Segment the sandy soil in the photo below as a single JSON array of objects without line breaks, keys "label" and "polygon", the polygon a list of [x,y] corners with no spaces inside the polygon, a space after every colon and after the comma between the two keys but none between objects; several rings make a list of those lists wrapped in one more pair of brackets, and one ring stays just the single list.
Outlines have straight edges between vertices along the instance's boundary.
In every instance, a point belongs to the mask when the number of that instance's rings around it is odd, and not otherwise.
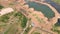
[{"label": "sandy soil", "polygon": [[3,8],[5,9],[1,9],[0,14],[0,16],[4,15],[8,13],[10,13],[14,11],[12,8]]}]

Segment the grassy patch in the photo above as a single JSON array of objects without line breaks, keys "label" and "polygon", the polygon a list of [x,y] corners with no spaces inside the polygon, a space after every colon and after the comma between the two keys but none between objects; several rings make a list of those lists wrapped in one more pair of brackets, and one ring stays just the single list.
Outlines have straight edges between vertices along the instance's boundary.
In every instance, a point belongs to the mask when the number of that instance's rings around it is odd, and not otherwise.
[{"label": "grassy patch", "polygon": [[8,21],[9,17],[8,15],[5,15],[0,17],[0,21],[6,23]]},{"label": "grassy patch", "polygon": [[21,22],[22,29],[23,28],[25,28],[26,27],[27,19],[24,15]]},{"label": "grassy patch", "polygon": [[9,28],[7,29],[9,30],[5,30],[7,31],[3,33],[5,34],[15,34],[17,31],[16,27],[12,24],[11,24]]},{"label": "grassy patch", "polygon": [[30,29],[31,28],[27,28],[24,33],[24,34],[28,34],[28,33]]},{"label": "grassy patch", "polygon": [[39,34],[41,33],[35,32],[32,34]]},{"label": "grassy patch", "polygon": [[22,16],[22,14],[18,12],[17,13],[16,12],[14,16],[16,17],[17,16]]},{"label": "grassy patch", "polygon": [[41,33],[37,31],[33,31],[32,34],[39,34]]},{"label": "grassy patch", "polygon": [[0,6],[0,9],[4,8],[1,4]]},{"label": "grassy patch", "polygon": [[25,31],[24,34],[28,34],[28,33],[32,27],[28,27]]},{"label": "grassy patch", "polygon": [[8,20],[13,13],[14,12],[10,13],[9,13],[2,16],[0,16],[0,22],[1,22],[5,23],[9,21]]},{"label": "grassy patch", "polygon": [[60,4],[60,0],[52,0],[55,2]]},{"label": "grassy patch", "polygon": [[60,23],[58,21],[54,26],[58,27],[59,26],[60,28]]},{"label": "grassy patch", "polygon": [[60,26],[55,24],[52,29],[52,31],[57,32],[59,33],[57,34],[60,34],[60,29],[59,31]]},{"label": "grassy patch", "polygon": [[[16,31],[16,28],[19,26],[19,28],[24,28],[26,26],[26,23],[27,23],[27,18],[22,13],[16,12],[14,11],[13,13],[5,14],[6,15],[0,16],[0,22],[2,22],[1,28],[2,26],[7,25],[7,23],[11,23],[9,24],[11,27],[9,27],[9,28],[7,27],[7,29],[6,32],[4,32],[4,34],[15,34]],[[14,23],[16,23],[16,25]],[[14,26],[17,26],[17,27]],[[13,24],[11,25],[11,24]],[[13,25],[14,24],[14,25]]]}]

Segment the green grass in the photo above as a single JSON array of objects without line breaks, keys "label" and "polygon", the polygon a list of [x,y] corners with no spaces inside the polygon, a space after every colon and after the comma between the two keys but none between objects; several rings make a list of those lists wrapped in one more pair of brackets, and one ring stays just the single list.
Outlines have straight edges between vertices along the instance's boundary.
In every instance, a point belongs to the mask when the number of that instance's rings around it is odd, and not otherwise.
[{"label": "green grass", "polygon": [[18,12],[17,13],[16,12],[14,16],[16,17],[17,16],[22,16],[22,14]]},{"label": "green grass", "polygon": [[27,34],[29,32],[30,28],[27,28],[24,33],[25,34]]},{"label": "green grass", "polygon": [[39,34],[41,33],[37,31],[33,31],[32,34]]},{"label": "green grass", "polygon": [[10,13],[9,13],[2,16],[0,16],[0,22],[6,23],[10,17],[13,13],[14,12]]},{"label": "green grass", "polygon": [[6,23],[8,21],[9,17],[8,15],[5,15],[0,17],[0,21]]},{"label": "green grass", "polygon": [[60,26],[55,24],[52,29],[52,31],[57,32],[59,34],[60,34],[60,30],[58,30],[58,26],[59,28]]},{"label": "green grass", "polygon": [[[28,33],[31,29],[32,28],[31,23],[30,21],[28,24],[28,26],[24,32],[23,34],[28,34]],[[30,18],[29,21],[31,20]],[[31,26],[31,27],[30,28],[30,26]]]},{"label": "green grass", "polygon": [[[13,15],[14,17],[13,18],[15,18],[16,17],[18,19],[18,21],[21,21],[21,25],[23,29],[26,26],[26,23],[27,23],[27,18],[22,14],[18,12],[15,13],[15,12],[10,14],[7,14],[0,17],[0,22],[7,23],[11,15],[12,16]],[[13,14],[14,14],[14,15]],[[19,18],[19,19],[18,18]]]},{"label": "green grass", "polygon": [[16,26],[13,24],[11,24],[9,28],[7,28],[9,29],[5,31],[4,34],[15,34],[17,31]]},{"label": "green grass", "polygon": [[[22,22],[21,25],[23,29],[24,27],[25,29],[26,25],[28,18],[24,17],[26,16],[21,16],[23,17],[21,21]],[[25,10],[21,9],[21,12],[27,15],[28,17],[28,15]]]},{"label": "green grass", "polygon": [[22,13],[19,12],[15,13],[14,17],[16,17],[20,19],[17,21],[21,21],[21,27],[24,28],[26,27],[27,19]]},{"label": "green grass", "polygon": [[21,24],[22,28],[25,28],[26,26],[27,20],[28,19],[24,16],[22,20],[21,19],[22,23]]},{"label": "green grass", "polygon": [[60,28],[60,24],[58,23],[56,23],[55,26],[58,27],[59,26]]},{"label": "green grass", "polygon": [[0,9],[4,8],[1,4],[0,6]]},{"label": "green grass", "polygon": [[59,4],[60,4],[60,0],[52,0],[55,2]]},{"label": "green grass", "polygon": [[28,34],[28,33],[32,27],[28,27],[25,31],[24,34]]},{"label": "green grass", "polygon": [[[2,22],[1,26],[0,24],[1,27],[5,25],[7,25],[7,23],[12,23],[9,25],[12,27],[8,28],[7,26],[8,30],[5,32],[3,33],[8,34],[15,34],[16,30],[16,29],[15,26],[17,26],[18,27],[19,25],[22,29],[26,27],[27,19],[22,13],[18,12],[14,12],[16,11],[13,12],[8,14],[6,14],[2,16],[0,16],[0,22]],[[10,25],[13,23],[13,24],[15,23],[17,24],[14,26],[15,25]],[[12,17],[12,19],[9,18]]]},{"label": "green grass", "polygon": [[32,34],[39,34],[41,33],[35,32]]}]

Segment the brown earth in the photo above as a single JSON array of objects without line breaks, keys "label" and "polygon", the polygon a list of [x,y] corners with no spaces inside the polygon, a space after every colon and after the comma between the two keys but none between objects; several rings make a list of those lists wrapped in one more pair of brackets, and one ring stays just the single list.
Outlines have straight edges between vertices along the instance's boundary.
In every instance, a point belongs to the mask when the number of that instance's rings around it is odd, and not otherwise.
[{"label": "brown earth", "polygon": [[[56,23],[58,18],[60,18],[60,14],[58,13],[56,9],[49,4],[37,1],[33,1],[35,2],[43,4],[48,6],[54,11],[55,15],[55,17],[50,19],[50,21],[48,21],[48,17],[47,19],[41,12],[36,11],[33,9],[29,8],[29,6],[27,5],[19,5],[22,3],[22,4],[26,3],[24,1],[20,0],[21,3],[17,4],[16,3],[13,7],[12,5],[12,8],[16,8],[19,12],[21,8],[22,9],[25,10],[28,15],[28,17],[25,13],[21,12],[22,13],[27,17],[33,19],[31,21],[36,25],[30,30],[28,34],[31,34],[36,28],[37,27],[42,28],[44,30],[48,30],[46,31],[50,32],[54,34],[58,34],[55,32],[51,31],[52,26]],[[36,19],[38,18],[34,18],[36,17],[32,15],[34,14],[37,14],[38,17],[42,19],[44,19],[42,20],[46,22],[45,23],[41,23]],[[5,1],[7,2],[1,2],[0,0],[0,4],[1,4],[6,7],[9,7],[8,3],[9,5],[9,2]],[[42,34],[45,34],[43,31]],[[30,14],[30,12],[31,12],[31,13]],[[46,32],[46,34],[47,34],[47,33]],[[21,2],[21,1],[22,1],[22,2]]]}]

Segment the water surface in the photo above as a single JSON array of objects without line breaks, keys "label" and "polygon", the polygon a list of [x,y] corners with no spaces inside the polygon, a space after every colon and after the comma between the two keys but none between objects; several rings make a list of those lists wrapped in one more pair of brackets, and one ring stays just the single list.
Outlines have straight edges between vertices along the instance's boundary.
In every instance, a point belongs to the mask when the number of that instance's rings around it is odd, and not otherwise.
[{"label": "water surface", "polygon": [[51,0],[46,0],[44,1],[52,5],[58,12],[59,14],[60,12],[60,5],[56,3]]},{"label": "water surface", "polygon": [[40,11],[46,16],[44,17],[51,18],[55,16],[53,11],[47,6],[39,3],[33,2],[27,2],[27,4],[28,4],[30,8],[34,8],[35,10]]}]

